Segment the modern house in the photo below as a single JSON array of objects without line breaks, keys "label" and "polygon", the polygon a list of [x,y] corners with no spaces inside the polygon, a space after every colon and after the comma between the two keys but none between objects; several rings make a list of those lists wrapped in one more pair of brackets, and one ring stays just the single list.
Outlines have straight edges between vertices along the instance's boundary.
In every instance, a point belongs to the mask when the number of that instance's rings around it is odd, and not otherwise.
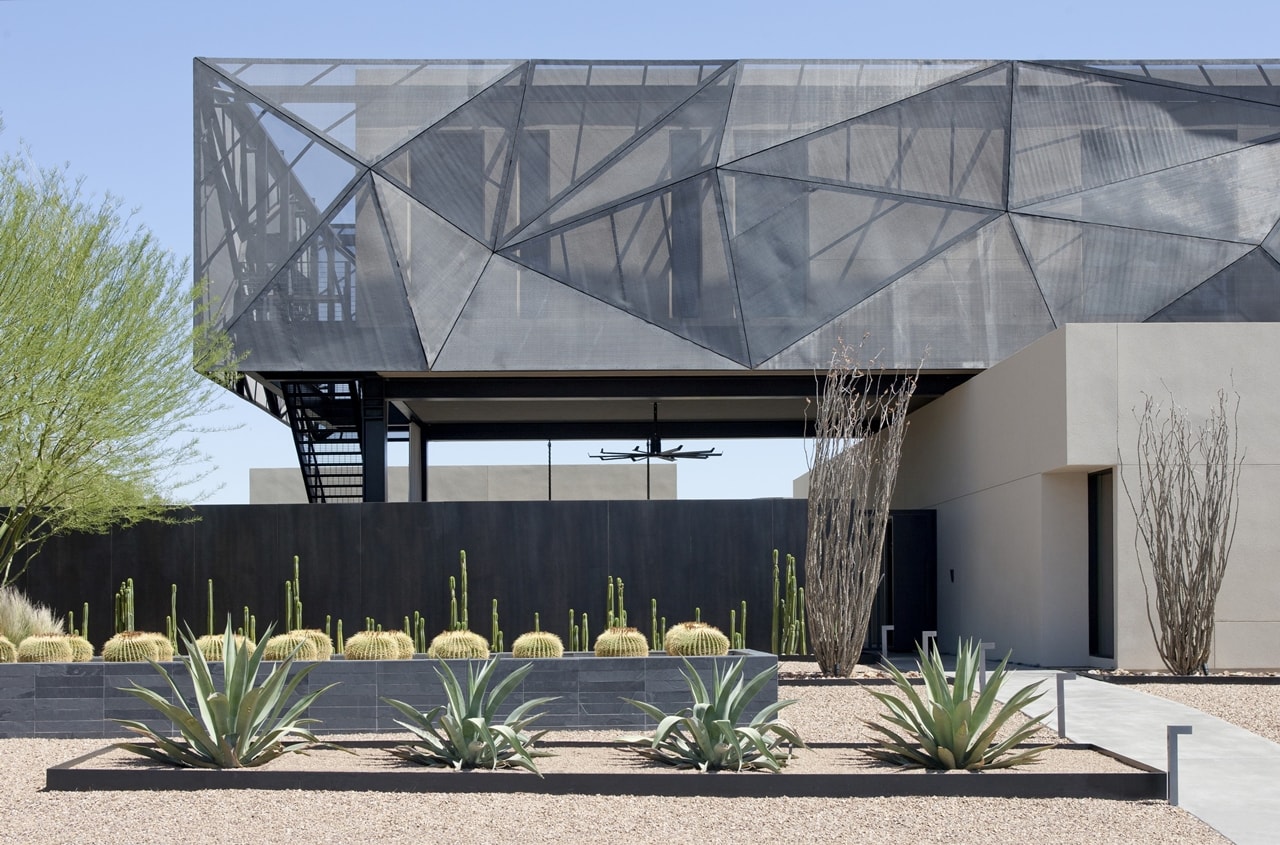
[{"label": "modern house", "polygon": [[428,443],[448,439],[522,439],[794,436],[837,342],[858,343],[890,371],[921,373],[896,504],[937,512],[937,618],[942,638],[976,634],[1034,664],[1156,666],[1126,489],[1134,457],[1134,407],[1149,393],[1202,411],[1220,387],[1240,392],[1239,434],[1246,451],[1238,533],[1220,603],[1214,666],[1239,667],[1280,664],[1280,579],[1275,578],[1277,453],[1280,269],[1280,61],[374,61],[199,58],[195,60],[196,277],[207,281],[207,318],[228,331],[243,357],[238,393],[291,425],[310,501],[385,501],[387,438],[410,442],[409,500],[426,500]]}]

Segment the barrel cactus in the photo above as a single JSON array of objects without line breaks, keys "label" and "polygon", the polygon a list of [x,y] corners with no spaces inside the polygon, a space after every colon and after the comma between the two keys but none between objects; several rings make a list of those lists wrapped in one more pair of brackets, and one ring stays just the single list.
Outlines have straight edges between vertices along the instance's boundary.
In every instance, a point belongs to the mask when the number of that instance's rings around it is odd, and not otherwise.
[{"label": "barrel cactus", "polygon": [[556,634],[545,631],[534,631],[522,634],[514,642],[512,648],[512,656],[516,658],[554,658],[563,656],[564,648],[562,641]]},{"label": "barrel cactus", "polygon": [[[207,662],[216,662],[224,660],[224,634],[208,634],[195,639],[195,647]],[[237,647],[244,642],[245,638],[237,633],[233,638]]]},{"label": "barrel cactus", "polygon": [[329,635],[320,629],[297,629],[289,633],[303,635],[312,643],[316,651],[315,660],[328,660],[335,652],[333,641]]},{"label": "barrel cactus", "polygon": [[396,644],[398,649],[397,657],[400,659],[411,659],[415,652],[415,645],[412,637],[403,631],[399,630],[394,630],[390,632],[393,640]]},{"label": "barrel cactus", "polygon": [[0,634],[0,663],[13,663],[17,661],[17,647],[6,637]]},{"label": "barrel cactus", "polygon": [[484,637],[471,631],[463,630],[450,630],[437,635],[430,643],[427,653],[428,657],[442,659],[489,659],[489,643]]},{"label": "barrel cactus", "polygon": [[17,646],[17,662],[72,662],[72,649],[67,637],[62,634],[42,634],[25,637]]},{"label": "barrel cactus", "polygon": [[173,643],[166,635],[156,632],[143,632],[155,642],[158,654],[157,661],[162,662],[173,661],[175,654]]},{"label": "barrel cactus", "polygon": [[109,662],[128,662],[161,661],[161,647],[157,637],[168,640],[158,635],[141,631],[123,631],[115,635],[102,645],[102,660]]},{"label": "barrel cactus", "polygon": [[717,628],[708,624],[699,622],[684,622],[672,627],[663,638],[667,653],[674,656],[719,656],[728,654],[730,646],[728,637]]},{"label": "barrel cactus", "polygon": [[647,656],[649,652],[649,643],[647,638],[634,627],[620,627],[616,626],[607,629],[599,635],[595,643],[595,655],[602,657],[640,657]]},{"label": "barrel cactus", "polygon": [[287,660],[292,656],[295,660],[311,661],[316,659],[317,652],[314,642],[300,632],[294,631],[274,636],[267,640],[263,655],[264,660],[279,661]]},{"label": "barrel cactus", "polygon": [[362,631],[350,637],[345,640],[345,655],[348,660],[387,660],[400,659],[401,649],[396,640],[389,631]]},{"label": "barrel cactus", "polygon": [[93,646],[88,640],[81,636],[75,635],[70,635],[68,640],[72,653],[72,662],[86,662],[91,661],[96,651]]}]

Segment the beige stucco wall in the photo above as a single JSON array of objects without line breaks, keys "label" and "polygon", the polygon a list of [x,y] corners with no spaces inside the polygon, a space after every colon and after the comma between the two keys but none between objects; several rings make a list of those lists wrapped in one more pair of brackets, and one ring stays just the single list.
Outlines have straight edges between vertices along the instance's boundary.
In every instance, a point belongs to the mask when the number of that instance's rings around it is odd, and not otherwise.
[{"label": "beige stucco wall", "polygon": [[[943,637],[978,636],[997,643],[997,652],[1012,648],[1018,661],[1047,665],[1089,665],[1087,572],[1087,474],[1111,466],[1131,477],[1136,425],[1132,411],[1146,393],[1169,396],[1201,415],[1208,411],[1217,387],[1233,383],[1241,395],[1240,438],[1247,451],[1242,477],[1239,527],[1219,602],[1213,667],[1280,667],[1280,572],[1275,561],[1280,544],[1280,444],[1275,436],[1280,427],[1280,326],[1273,324],[1078,324],[1059,329],[912,415],[907,436],[895,507],[935,508],[938,512],[940,633]],[[1133,513],[1116,477],[1116,664],[1133,669],[1160,666],[1147,621],[1135,547]]]},{"label": "beige stucco wall", "polygon": [[[507,501],[547,499],[547,466],[496,465],[492,466],[434,466],[430,468],[427,487],[429,501]],[[552,471],[552,497],[557,500],[621,500],[646,498],[646,467],[642,464],[607,465],[556,465]],[[300,471],[296,468],[250,469],[250,504],[306,503],[307,499]],[[651,497],[656,500],[677,498],[676,466],[656,461],[650,468]],[[392,466],[387,469],[388,501],[408,501],[408,468],[403,466]]]}]

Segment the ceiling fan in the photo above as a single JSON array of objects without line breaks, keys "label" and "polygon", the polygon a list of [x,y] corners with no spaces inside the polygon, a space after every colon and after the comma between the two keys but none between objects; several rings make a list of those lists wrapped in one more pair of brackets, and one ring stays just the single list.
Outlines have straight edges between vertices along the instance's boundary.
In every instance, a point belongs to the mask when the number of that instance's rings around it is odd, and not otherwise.
[{"label": "ceiling fan", "polygon": [[664,449],[660,437],[657,432],[657,402],[653,407],[654,430],[644,447],[638,446],[630,451],[608,451],[601,449],[598,453],[589,455],[589,457],[605,461],[628,460],[632,461],[658,459],[673,462],[677,459],[693,459],[704,460],[710,457],[715,457],[723,455],[714,449],[708,449],[684,451],[684,446],[680,445],[670,448]]}]

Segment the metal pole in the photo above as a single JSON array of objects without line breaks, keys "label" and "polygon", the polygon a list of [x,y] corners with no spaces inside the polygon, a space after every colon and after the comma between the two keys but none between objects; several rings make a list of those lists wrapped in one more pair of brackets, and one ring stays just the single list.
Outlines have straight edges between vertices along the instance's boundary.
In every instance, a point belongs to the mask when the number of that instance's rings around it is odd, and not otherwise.
[{"label": "metal pole", "polygon": [[547,440],[547,454],[548,458],[547,465],[547,485],[548,501],[552,501],[552,444],[550,439]]},{"label": "metal pole", "polygon": [[887,659],[888,651],[888,632],[893,631],[895,626],[891,625],[882,625],[880,628],[880,648],[882,657]]}]

